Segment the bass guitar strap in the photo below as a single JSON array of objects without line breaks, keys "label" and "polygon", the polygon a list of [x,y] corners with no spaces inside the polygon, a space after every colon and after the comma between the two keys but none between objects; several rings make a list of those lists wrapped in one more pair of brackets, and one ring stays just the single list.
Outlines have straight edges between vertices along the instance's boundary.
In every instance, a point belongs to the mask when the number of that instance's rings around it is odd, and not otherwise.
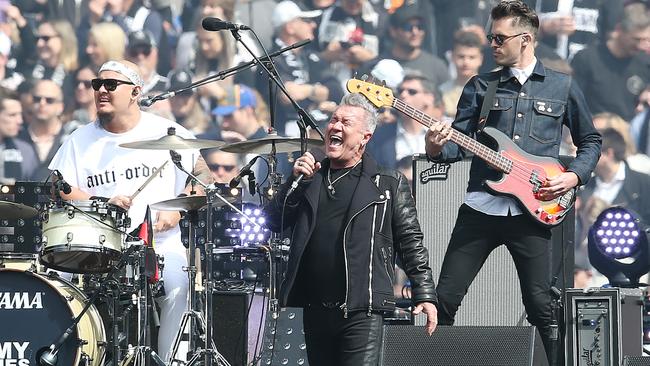
[{"label": "bass guitar strap", "polygon": [[478,125],[477,132],[482,132],[487,120],[490,111],[492,106],[498,83],[499,79],[497,76],[495,79],[488,82],[487,89],[482,103]]}]

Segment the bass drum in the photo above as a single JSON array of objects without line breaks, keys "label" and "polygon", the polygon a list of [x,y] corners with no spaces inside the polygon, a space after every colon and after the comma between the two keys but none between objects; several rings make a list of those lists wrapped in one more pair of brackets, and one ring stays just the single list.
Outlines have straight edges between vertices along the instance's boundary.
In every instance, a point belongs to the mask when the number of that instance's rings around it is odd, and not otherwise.
[{"label": "bass drum", "polygon": [[[38,365],[39,357],[49,346],[57,341],[82,310],[88,299],[80,290],[68,282],[53,275],[46,275],[10,269],[0,269],[0,342],[4,356],[0,361],[7,365]],[[105,349],[105,329],[96,307],[92,304],[58,352],[58,365],[80,365],[99,366],[103,364]]]}]

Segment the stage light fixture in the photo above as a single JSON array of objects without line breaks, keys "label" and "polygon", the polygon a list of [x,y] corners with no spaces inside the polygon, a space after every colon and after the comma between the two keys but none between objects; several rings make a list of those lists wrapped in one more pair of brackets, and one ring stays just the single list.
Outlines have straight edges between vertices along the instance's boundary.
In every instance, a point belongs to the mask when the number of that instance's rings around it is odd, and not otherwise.
[{"label": "stage light fixture", "polygon": [[640,287],[639,279],[642,275],[646,274],[650,268],[650,260],[648,244],[648,231],[647,227],[634,212],[618,206],[605,209],[599,214],[589,231],[588,242],[588,249],[589,259],[594,268],[607,277],[611,285],[617,287]]},{"label": "stage light fixture", "polygon": [[238,218],[241,225],[241,229],[237,233],[240,240],[241,240],[240,247],[255,247],[268,244],[268,240],[270,239],[271,231],[265,226],[266,218],[262,209],[258,205],[244,203],[242,212],[254,221],[258,225],[254,225],[248,220],[242,217]]}]

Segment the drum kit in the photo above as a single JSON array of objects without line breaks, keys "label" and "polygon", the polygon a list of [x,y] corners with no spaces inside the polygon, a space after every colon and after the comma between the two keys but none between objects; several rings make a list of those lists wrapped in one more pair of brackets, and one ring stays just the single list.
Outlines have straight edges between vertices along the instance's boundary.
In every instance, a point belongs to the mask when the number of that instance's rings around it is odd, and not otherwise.
[{"label": "drum kit", "polygon": [[[215,287],[215,253],[223,253],[224,246],[215,245],[212,229],[221,224],[211,212],[222,207],[238,213],[238,220],[252,224],[256,233],[262,225],[243,211],[237,197],[226,193],[231,190],[216,184],[205,184],[182,167],[173,150],[186,149],[219,148],[229,152],[267,155],[269,163],[269,188],[275,191],[283,178],[276,171],[275,153],[299,151],[303,145],[299,139],[271,135],[260,139],[228,144],[218,141],[181,138],[172,131],[158,140],[141,141],[123,144],[126,148],[170,150],[173,163],[192,178],[193,184],[202,186],[205,194],[174,198],[151,205],[153,209],[185,212],[188,219],[188,264],[186,268],[189,284],[188,306],[167,360],[162,360],[152,348],[153,326],[158,321],[154,298],[162,286],[151,273],[151,264],[164,271],[164,261],[156,255],[151,256],[151,244],[126,230],[132,225],[126,211],[99,198],[82,201],[65,201],[53,184],[18,182],[13,187],[0,186],[0,197],[13,193],[13,197],[0,203],[0,365],[94,366],[107,365],[231,365],[218,351],[213,340],[213,294]],[[278,262],[286,257],[286,246],[272,234],[257,249],[268,261],[269,274],[267,291],[270,311],[277,311]],[[184,338],[184,332],[188,332],[189,354],[179,355],[179,345]],[[197,240],[196,229],[200,226],[205,232],[205,239]],[[18,197],[41,196],[36,200],[22,200]],[[199,212],[203,213],[204,223],[199,226]],[[321,140],[309,140],[312,145],[322,144]]]}]

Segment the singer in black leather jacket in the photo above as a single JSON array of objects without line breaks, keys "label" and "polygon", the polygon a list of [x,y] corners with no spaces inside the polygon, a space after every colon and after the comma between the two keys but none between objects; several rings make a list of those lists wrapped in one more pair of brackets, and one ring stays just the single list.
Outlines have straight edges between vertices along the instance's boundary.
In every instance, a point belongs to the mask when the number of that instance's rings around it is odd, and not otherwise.
[{"label": "singer in black leather jacket", "polygon": [[382,314],[395,308],[393,289],[395,259],[398,255],[402,265],[411,282],[413,301],[416,305],[415,313],[422,311],[428,315],[427,332],[432,333],[437,322],[435,305],[437,300],[426,248],[422,244],[423,235],[420,228],[413,198],[405,177],[396,171],[380,168],[370,156],[364,153],[365,146],[372,135],[377,115],[376,109],[359,94],[346,95],[327,126],[325,144],[327,159],[317,162],[309,151],[299,158],[294,165],[293,176],[282,187],[266,208],[269,227],[278,233],[283,228],[292,228],[288,268],[280,293],[280,305],[303,307],[305,311],[304,325],[310,365],[349,365],[374,364],[379,352],[381,337]]}]

